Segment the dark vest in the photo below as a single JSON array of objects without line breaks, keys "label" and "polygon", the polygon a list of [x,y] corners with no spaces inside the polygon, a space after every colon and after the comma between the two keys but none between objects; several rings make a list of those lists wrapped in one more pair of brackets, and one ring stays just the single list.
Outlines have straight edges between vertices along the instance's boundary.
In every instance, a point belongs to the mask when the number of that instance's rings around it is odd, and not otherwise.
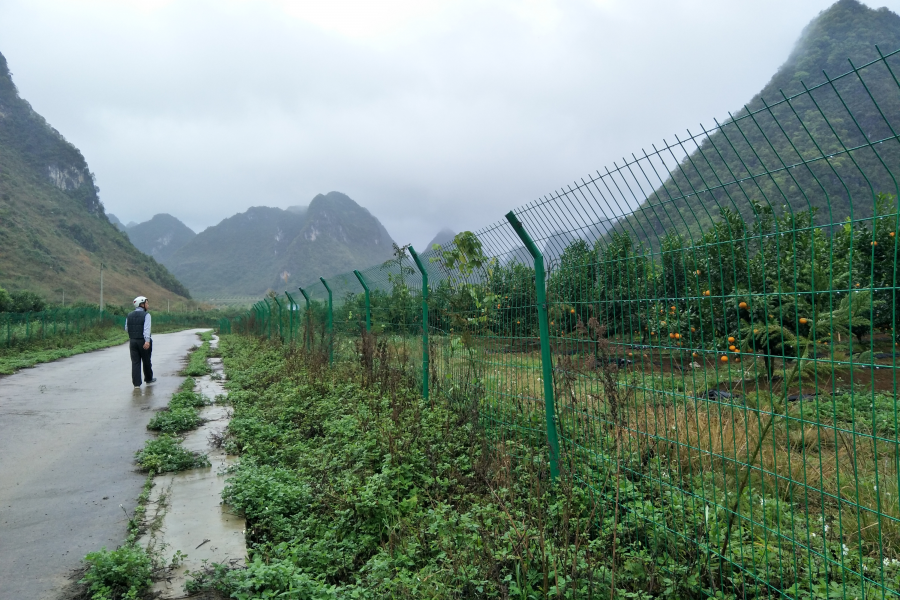
[{"label": "dark vest", "polygon": [[149,313],[143,310],[135,310],[127,315],[126,320],[126,325],[129,338],[134,339],[143,339],[144,324],[146,317]]}]

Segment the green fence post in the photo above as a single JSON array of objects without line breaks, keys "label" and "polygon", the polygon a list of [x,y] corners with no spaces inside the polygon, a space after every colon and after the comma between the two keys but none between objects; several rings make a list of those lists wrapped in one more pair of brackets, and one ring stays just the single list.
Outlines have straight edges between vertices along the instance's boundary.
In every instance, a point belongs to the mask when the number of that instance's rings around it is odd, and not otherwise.
[{"label": "green fence post", "polygon": [[333,312],[332,291],[324,278],[320,277],[320,281],[322,282],[328,293],[328,309],[326,325],[326,331],[328,336],[329,352],[329,363],[333,365]]},{"label": "green fence post", "polygon": [[512,210],[505,217],[533,257],[534,263],[537,305],[540,339],[543,384],[545,400],[545,415],[548,440],[550,447],[550,464],[551,478],[555,480],[558,476],[559,442],[555,422],[555,407],[552,375],[552,362],[549,339],[549,330],[548,307],[546,294],[544,257]]},{"label": "green fence post", "polygon": [[289,343],[293,346],[293,324],[295,308],[297,306],[296,303],[290,294],[285,290],[285,294],[289,302],[289,327],[290,331],[289,336]]},{"label": "green fence post", "polygon": [[355,275],[364,289],[366,317],[366,331],[371,332],[371,316],[370,295],[370,291],[360,271],[354,270]]},{"label": "green fence post", "polygon": [[278,307],[278,333],[279,337],[283,342],[282,325],[282,320],[283,320],[281,303],[277,300],[277,296],[272,298]]},{"label": "green fence post", "polygon": [[306,325],[305,336],[306,348],[309,352],[311,345],[311,325],[310,304],[310,300],[308,294],[302,288],[298,287],[298,289],[305,298],[306,308],[305,314],[306,318]]},{"label": "green fence post", "polygon": [[427,272],[418,255],[411,245],[409,250],[422,276],[422,320],[423,332],[422,336],[423,350],[423,375],[422,392],[425,399],[429,399],[429,354],[428,331],[428,277]]},{"label": "green fence post", "polygon": [[264,320],[263,311],[261,306],[262,302],[258,301],[253,308],[256,315],[256,323],[257,335],[261,337],[264,332]]},{"label": "green fence post", "polygon": [[30,327],[30,318],[31,312],[29,311],[25,313],[25,340],[26,342],[30,341],[30,334],[31,336]]}]

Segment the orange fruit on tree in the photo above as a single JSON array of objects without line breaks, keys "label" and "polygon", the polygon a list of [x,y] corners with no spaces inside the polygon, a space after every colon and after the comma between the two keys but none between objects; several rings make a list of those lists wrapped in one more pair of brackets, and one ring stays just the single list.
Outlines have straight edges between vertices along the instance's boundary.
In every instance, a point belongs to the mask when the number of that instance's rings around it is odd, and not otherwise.
[{"label": "orange fruit on tree", "polygon": [[692,355],[692,356],[696,358],[697,357],[699,356],[697,352],[693,352]]},{"label": "orange fruit on tree", "polygon": [[674,333],[670,333],[669,336],[672,340],[673,339],[675,338],[675,334]]},{"label": "orange fruit on tree", "polygon": [[800,318],[799,321],[802,324],[806,324],[808,323],[808,319],[804,318]]},{"label": "orange fruit on tree", "polygon": [[691,327],[691,332],[695,332],[697,330],[693,327]]},{"label": "orange fruit on tree", "polygon": [[744,309],[746,309],[748,306],[746,302],[742,302],[739,304],[739,308]]},{"label": "orange fruit on tree", "polygon": [[731,351],[735,351],[736,347],[737,346],[731,345],[730,344],[729,348]]},{"label": "orange fruit on tree", "polygon": [[728,362],[728,357],[723,355],[720,359],[723,362]]},{"label": "orange fruit on tree", "polygon": [[735,338],[733,337],[728,337],[728,342],[734,342],[735,340]]},{"label": "orange fruit on tree", "polygon": [[675,339],[680,339],[680,333],[675,333],[674,335]]}]

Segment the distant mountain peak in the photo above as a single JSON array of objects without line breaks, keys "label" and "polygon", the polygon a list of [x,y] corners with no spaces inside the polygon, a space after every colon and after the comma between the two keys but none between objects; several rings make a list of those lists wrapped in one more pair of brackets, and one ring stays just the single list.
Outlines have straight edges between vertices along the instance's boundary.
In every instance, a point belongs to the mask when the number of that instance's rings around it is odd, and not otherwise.
[{"label": "distant mountain peak", "polygon": [[282,290],[345,271],[372,266],[390,258],[393,241],[377,218],[347,195],[339,192],[316,195],[307,206],[295,206],[285,209],[258,206],[228,218],[202,232],[174,254],[167,263],[177,275],[190,282],[197,295],[245,294],[251,295],[264,293],[268,289]]},{"label": "distant mountain peak", "polygon": [[175,217],[167,213],[158,213],[146,222],[127,227],[126,232],[133,244],[143,252],[153,257],[164,264],[177,251],[195,237],[196,233]]},{"label": "distant mountain peak", "polygon": [[[900,96],[891,70],[900,69],[900,56],[894,54],[882,62],[851,72],[879,59],[879,50],[886,56],[900,48],[900,16],[888,10],[870,8],[855,0],[840,0],[819,14],[804,28],[790,54],[768,83],[729,119],[711,131],[634,212],[617,221],[614,229],[657,247],[667,233],[677,233],[696,240],[719,220],[725,209],[739,214],[747,223],[757,219],[756,203],[779,216],[784,211],[817,210],[816,223],[839,222],[853,213],[855,219],[872,216],[874,209],[873,192],[895,193],[896,185],[883,164],[897,164],[900,154],[896,144],[886,145],[877,152],[846,150],[894,135],[890,116],[900,114]],[[807,164],[801,169],[783,169],[801,160]],[[760,176],[761,168],[773,172],[768,177]],[[835,156],[826,161],[815,157]]]},{"label": "distant mountain peak", "polygon": [[439,231],[423,250],[424,251],[431,250],[435,244],[441,246],[447,243],[451,242],[455,237],[458,234],[445,226]]}]

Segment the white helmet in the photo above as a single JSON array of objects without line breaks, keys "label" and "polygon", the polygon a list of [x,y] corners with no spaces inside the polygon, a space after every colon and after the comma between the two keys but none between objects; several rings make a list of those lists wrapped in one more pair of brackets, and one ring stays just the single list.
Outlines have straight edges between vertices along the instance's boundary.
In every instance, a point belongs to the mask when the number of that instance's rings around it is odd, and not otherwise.
[{"label": "white helmet", "polygon": [[143,296],[138,296],[133,300],[133,304],[134,308],[138,308],[142,303],[147,302],[147,298]]}]

